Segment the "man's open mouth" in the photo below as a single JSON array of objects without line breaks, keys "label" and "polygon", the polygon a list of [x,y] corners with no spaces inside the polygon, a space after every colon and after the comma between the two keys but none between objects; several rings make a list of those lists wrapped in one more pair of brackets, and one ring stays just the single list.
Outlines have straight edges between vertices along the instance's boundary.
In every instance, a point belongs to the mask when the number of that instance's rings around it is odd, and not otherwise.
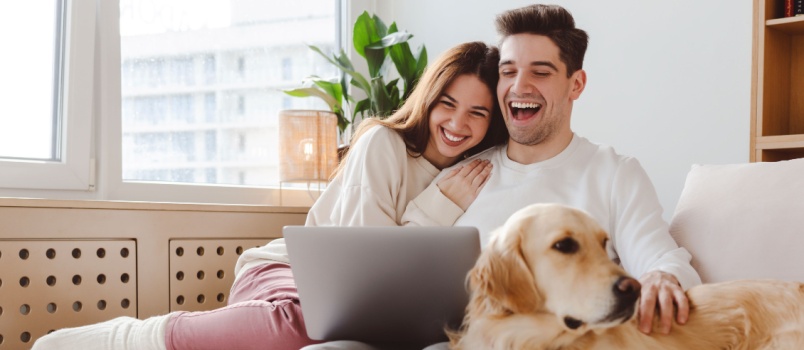
[{"label": "man's open mouth", "polygon": [[530,118],[540,111],[542,105],[537,103],[527,102],[510,102],[509,106],[511,113],[511,117],[515,120],[525,120]]}]

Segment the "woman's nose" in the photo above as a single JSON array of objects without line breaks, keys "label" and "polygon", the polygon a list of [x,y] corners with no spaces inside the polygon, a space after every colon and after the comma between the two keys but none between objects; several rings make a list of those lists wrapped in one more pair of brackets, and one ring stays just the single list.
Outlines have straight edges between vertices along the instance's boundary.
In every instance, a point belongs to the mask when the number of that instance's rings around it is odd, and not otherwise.
[{"label": "woman's nose", "polygon": [[449,125],[453,128],[453,130],[457,131],[462,129],[466,123],[466,117],[467,119],[466,113],[461,112],[459,111],[455,111],[457,112],[453,113],[450,119]]}]

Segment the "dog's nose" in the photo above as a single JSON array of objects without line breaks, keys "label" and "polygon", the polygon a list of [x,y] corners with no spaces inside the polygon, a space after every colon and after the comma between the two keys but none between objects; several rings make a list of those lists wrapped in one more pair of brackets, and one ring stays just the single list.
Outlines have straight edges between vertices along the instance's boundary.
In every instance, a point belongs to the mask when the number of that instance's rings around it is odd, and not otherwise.
[{"label": "dog's nose", "polygon": [[631,301],[635,301],[639,298],[641,289],[641,284],[635,279],[630,277],[622,276],[616,282],[613,287],[613,292],[618,298],[627,300]]}]

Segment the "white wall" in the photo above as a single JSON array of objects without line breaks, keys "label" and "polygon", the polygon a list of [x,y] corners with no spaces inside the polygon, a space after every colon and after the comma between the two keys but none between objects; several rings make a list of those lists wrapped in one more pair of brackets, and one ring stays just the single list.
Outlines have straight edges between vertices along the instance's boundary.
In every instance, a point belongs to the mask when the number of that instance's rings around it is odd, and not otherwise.
[{"label": "white wall", "polygon": [[[588,86],[573,108],[572,127],[576,132],[594,142],[612,145],[618,152],[638,158],[653,181],[665,211],[664,218],[670,220],[683,187],[686,175],[693,164],[746,163],[749,155],[752,24],[752,2],[748,0],[685,0],[663,1],[625,0],[596,1],[582,0],[552,0],[573,12],[578,27],[587,31],[590,41],[584,67],[588,75]],[[450,47],[461,42],[479,40],[491,43],[497,42],[493,21],[497,13],[534,3],[521,0],[471,1],[463,0],[376,0],[376,13],[389,24],[395,20],[399,27],[414,34],[413,47],[425,44],[431,59]]]}]

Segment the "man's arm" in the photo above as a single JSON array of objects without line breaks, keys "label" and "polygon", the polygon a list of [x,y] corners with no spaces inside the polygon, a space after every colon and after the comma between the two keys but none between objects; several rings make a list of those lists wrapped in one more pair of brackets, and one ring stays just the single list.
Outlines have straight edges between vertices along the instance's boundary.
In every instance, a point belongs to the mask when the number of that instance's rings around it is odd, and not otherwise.
[{"label": "man's arm", "polygon": [[669,233],[669,226],[662,217],[662,209],[652,183],[636,159],[627,158],[622,163],[615,176],[612,192],[612,211],[615,216],[615,232],[612,233],[613,243],[624,268],[634,276],[638,276],[643,285],[640,303],[640,330],[648,334],[651,330],[653,319],[658,311],[660,321],[659,328],[662,332],[669,332],[674,314],[679,325],[685,323],[689,313],[689,305],[684,290],[701,283],[700,278],[690,264],[691,256],[684,248],[680,248]]}]

